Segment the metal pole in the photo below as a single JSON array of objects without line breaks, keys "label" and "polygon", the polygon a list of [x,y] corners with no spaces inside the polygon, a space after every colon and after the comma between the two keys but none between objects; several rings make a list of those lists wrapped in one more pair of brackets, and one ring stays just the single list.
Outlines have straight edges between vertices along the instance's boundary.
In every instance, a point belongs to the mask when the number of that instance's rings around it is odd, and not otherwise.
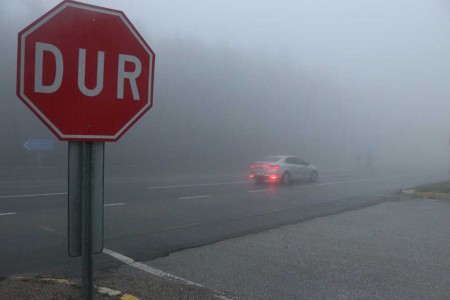
[{"label": "metal pole", "polygon": [[82,164],[81,169],[81,191],[82,213],[82,300],[93,300],[93,228],[92,224],[93,216],[93,209],[92,209],[94,189],[94,181],[93,183],[95,162],[93,150],[93,142],[81,142],[82,154],[81,160]]}]

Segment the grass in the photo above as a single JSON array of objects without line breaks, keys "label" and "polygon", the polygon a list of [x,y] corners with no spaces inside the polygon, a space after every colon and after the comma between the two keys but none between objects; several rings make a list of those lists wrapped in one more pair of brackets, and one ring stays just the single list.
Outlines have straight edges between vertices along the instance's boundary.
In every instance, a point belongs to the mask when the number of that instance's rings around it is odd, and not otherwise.
[{"label": "grass", "polygon": [[450,180],[446,181],[444,181],[430,184],[417,186],[415,189],[418,192],[423,192],[442,193],[450,193]]}]

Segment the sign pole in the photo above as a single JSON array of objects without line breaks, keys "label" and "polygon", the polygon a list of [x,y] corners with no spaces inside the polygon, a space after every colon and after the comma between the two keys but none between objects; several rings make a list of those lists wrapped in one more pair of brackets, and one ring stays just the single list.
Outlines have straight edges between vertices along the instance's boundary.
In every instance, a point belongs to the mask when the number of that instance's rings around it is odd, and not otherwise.
[{"label": "sign pole", "polygon": [[94,142],[81,142],[81,191],[82,213],[82,295],[84,300],[93,300],[93,228],[92,224],[93,218],[93,200],[95,184],[94,183],[95,158],[93,146]]},{"label": "sign pole", "polygon": [[86,300],[90,300],[94,298],[95,293],[93,287],[93,255],[102,252],[103,248],[103,232],[104,182],[104,142],[94,142],[84,141],[82,142],[69,142],[69,155],[68,198],[68,244],[69,256],[74,257],[82,257],[81,265],[82,279],[81,299]]}]

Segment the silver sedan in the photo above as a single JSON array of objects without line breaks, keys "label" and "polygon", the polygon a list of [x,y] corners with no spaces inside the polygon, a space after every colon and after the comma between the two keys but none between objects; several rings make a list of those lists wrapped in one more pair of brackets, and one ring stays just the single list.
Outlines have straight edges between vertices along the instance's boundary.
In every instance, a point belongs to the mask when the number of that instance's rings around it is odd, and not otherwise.
[{"label": "silver sedan", "polygon": [[257,183],[268,182],[275,182],[284,184],[288,184],[293,180],[299,179],[302,180],[309,180],[313,182],[318,179],[318,171],[315,166],[295,156],[269,156],[261,160],[254,162],[250,167],[250,179]]}]

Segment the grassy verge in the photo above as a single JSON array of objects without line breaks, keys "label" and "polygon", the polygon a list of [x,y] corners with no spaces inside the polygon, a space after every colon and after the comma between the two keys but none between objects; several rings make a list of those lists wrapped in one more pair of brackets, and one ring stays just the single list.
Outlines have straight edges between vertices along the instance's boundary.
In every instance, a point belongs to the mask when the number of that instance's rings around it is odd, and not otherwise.
[{"label": "grassy verge", "polygon": [[450,181],[441,181],[443,182],[439,182],[425,185],[418,186],[414,189],[418,192],[424,192],[443,193],[450,193]]},{"label": "grassy verge", "polygon": [[434,183],[432,184],[422,185],[415,187],[414,191],[412,194],[413,196],[421,198],[429,198],[446,200],[450,200],[450,181],[443,181],[441,182]]}]

